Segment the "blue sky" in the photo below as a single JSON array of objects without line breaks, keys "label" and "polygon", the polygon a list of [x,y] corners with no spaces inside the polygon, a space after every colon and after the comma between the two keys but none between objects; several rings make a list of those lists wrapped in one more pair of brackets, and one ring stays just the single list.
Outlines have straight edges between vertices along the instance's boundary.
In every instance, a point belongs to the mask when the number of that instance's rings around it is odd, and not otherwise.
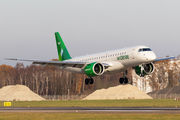
[{"label": "blue sky", "polygon": [[[17,62],[15,61],[7,61],[3,58],[19,58],[32,59],[49,60],[54,58],[58,58],[55,41],[54,32],[59,32],[61,35],[72,57],[99,52],[122,48],[125,47],[140,45],[145,45],[150,47],[155,52],[158,57],[163,57],[167,55],[171,55],[178,56],[180,53],[179,49],[180,41],[180,0],[67,0],[32,0],[28,1],[22,0],[2,0],[0,3],[0,64],[6,64],[15,66]],[[30,63],[23,62],[25,65],[29,65]]]}]

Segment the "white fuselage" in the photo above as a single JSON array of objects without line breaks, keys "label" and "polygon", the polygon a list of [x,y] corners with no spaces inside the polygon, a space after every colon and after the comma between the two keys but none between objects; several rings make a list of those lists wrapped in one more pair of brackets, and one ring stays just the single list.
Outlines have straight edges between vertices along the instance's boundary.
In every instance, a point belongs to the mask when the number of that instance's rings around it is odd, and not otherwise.
[{"label": "white fuselage", "polygon": [[[146,49],[150,47],[144,46],[134,46],[136,47],[132,47],[115,50],[98,53],[84,56],[74,58],[66,61],[81,62],[86,62],[87,64],[89,63],[96,62],[104,64],[106,64],[110,67],[105,68],[105,70],[104,74],[115,73],[122,71],[130,67],[138,66],[138,65],[146,63],[150,63],[154,61],[156,58],[156,56],[154,52],[149,49]],[[73,72],[79,73],[83,73],[85,72],[81,69],[83,68],[68,67],[62,68],[64,69]]]}]

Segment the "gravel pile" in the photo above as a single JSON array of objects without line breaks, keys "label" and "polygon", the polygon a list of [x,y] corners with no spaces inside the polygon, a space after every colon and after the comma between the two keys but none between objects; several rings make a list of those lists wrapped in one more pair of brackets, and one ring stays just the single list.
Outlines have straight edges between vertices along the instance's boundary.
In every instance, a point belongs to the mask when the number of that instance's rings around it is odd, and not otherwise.
[{"label": "gravel pile", "polygon": [[37,94],[31,91],[27,86],[21,85],[11,85],[9,86],[4,86],[4,87],[0,89],[0,101],[40,101],[45,100],[45,99],[41,97]]},{"label": "gravel pile", "polygon": [[154,99],[148,95],[144,92],[143,92],[136,87],[128,84],[126,85],[120,85],[115,87],[111,87],[107,89],[105,89],[97,90],[82,100],[103,100],[107,99],[111,100],[122,99]]}]

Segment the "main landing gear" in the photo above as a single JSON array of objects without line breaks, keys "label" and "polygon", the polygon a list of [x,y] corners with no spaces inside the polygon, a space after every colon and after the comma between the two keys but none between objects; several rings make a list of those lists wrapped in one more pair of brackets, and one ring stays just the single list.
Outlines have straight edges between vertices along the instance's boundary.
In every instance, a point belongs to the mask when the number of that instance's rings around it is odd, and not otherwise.
[{"label": "main landing gear", "polygon": [[87,85],[95,83],[94,82],[93,78],[86,78],[85,81],[86,86]]},{"label": "main landing gear", "polygon": [[127,71],[124,71],[123,73],[123,77],[119,79],[119,83],[122,84],[124,83],[125,84],[129,83],[128,82],[128,78],[126,77],[127,75]]},{"label": "main landing gear", "polygon": [[128,78],[126,77],[124,78],[120,78],[119,81],[120,84],[124,84],[122,83],[127,84],[128,82]]}]

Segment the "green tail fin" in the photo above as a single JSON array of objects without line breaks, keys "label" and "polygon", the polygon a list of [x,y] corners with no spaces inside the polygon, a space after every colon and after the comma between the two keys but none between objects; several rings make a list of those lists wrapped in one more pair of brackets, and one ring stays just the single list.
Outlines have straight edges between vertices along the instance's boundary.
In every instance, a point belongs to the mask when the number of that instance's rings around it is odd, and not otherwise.
[{"label": "green tail fin", "polygon": [[55,35],[57,47],[58,54],[59,58],[59,62],[60,61],[71,59],[71,57],[62,39],[59,33],[57,32],[56,31]]}]

